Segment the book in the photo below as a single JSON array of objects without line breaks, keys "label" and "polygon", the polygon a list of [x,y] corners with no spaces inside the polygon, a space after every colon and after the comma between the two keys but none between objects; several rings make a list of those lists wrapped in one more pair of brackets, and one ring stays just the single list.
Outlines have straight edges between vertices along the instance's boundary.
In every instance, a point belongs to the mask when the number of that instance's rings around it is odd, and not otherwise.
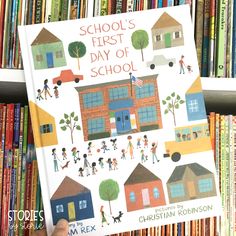
[{"label": "book", "polygon": [[[168,232],[173,233],[173,227],[169,225],[188,220],[193,221],[200,218],[215,216],[221,214],[221,201],[217,183],[215,166],[198,66],[189,5],[185,5],[103,16],[94,18],[82,19],[24,26],[19,27],[19,30],[23,61],[28,61],[24,68],[41,185],[47,229],[49,235],[59,219],[64,218],[68,220],[70,229],[76,235],[104,235],[131,231],[133,236],[138,229],[160,226],[163,231],[168,223]],[[147,1],[142,7],[148,7]]]}]

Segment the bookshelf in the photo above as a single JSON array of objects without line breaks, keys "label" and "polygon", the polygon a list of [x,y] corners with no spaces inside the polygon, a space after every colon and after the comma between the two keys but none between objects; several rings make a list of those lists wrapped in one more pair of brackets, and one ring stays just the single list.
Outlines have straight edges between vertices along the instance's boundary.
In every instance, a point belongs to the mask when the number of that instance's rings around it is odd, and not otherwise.
[{"label": "bookshelf", "polygon": [[[210,78],[204,77],[200,80],[202,81],[202,86],[206,103],[206,108],[208,113],[213,111],[225,114],[233,113],[234,115],[236,112],[236,80],[232,78]],[[24,78],[24,74],[23,70],[11,69],[0,69],[0,101],[9,103],[10,102],[22,102],[23,104],[27,104],[27,95],[25,82]]]}]

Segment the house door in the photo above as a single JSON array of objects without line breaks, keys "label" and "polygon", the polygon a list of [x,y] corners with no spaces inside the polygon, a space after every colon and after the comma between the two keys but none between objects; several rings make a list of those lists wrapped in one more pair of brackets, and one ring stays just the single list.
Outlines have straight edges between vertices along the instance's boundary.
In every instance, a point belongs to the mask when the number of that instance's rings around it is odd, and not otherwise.
[{"label": "house door", "polygon": [[124,111],[119,111],[115,113],[116,123],[117,133],[126,133],[130,131],[131,129],[130,115],[129,110],[122,110]]},{"label": "house door", "polygon": [[164,35],[165,45],[166,48],[171,47],[171,34],[169,33],[167,33]]},{"label": "house door", "polygon": [[69,202],[68,205],[68,211],[69,221],[72,221],[76,219],[75,214],[75,209],[74,202]]},{"label": "house door", "polygon": [[189,181],[188,180],[187,185],[188,190],[189,198],[192,199],[196,198],[196,192],[195,188],[194,181]]},{"label": "house door", "polygon": [[46,52],[47,66],[49,68],[53,68],[54,67],[53,58],[53,53],[51,52],[47,53]]},{"label": "house door", "polygon": [[146,189],[142,189],[142,194],[143,206],[146,207],[150,206],[150,204],[149,191],[146,187]]}]

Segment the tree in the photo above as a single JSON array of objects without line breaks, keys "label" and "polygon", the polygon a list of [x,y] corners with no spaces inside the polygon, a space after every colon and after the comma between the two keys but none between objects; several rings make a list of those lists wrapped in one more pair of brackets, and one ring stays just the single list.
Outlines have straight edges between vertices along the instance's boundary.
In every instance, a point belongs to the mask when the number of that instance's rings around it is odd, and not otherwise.
[{"label": "tree", "polygon": [[102,181],[99,186],[99,194],[101,199],[105,201],[108,201],[109,203],[110,214],[112,215],[111,204],[110,202],[117,199],[119,194],[119,186],[117,182],[111,179],[107,179],[107,180]]},{"label": "tree", "polygon": [[141,50],[142,60],[143,61],[144,61],[143,50],[143,49],[147,47],[149,43],[149,39],[148,34],[145,30],[138,30],[134,31],[131,37],[132,44],[135,49],[139,50],[139,49]]},{"label": "tree", "polygon": [[77,130],[81,130],[81,127],[77,124],[78,120],[78,116],[75,116],[75,113],[73,112],[68,115],[69,114],[64,114],[64,119],[61,119],[59,123],[59,124],[63,126],[59,127],[64,131],[66,131],[68,127],[69,131],[70,130],[71,139],[72,145],[73,143],[73,133],[75,129]]},{"label": "tree", "polygon": [[86,47],[84,43],[80,41],[74,41],[76,42],[71,42],[68,47],[68,51],[70,56],[73,58],[77,58],[78,62],[78,69],[80,69],[80,63],[79,58],[83,57],[86,53]]},{"label": "tree", "polygon": [[164,114],[168,114],[170,112],[173,116],[174,124],[176,127],[175,111],[177,109],[179,109],[180,105],[184,103],[185,101],[181,99],[179,95],[175,94],[175,92],[174,92],[169,96],[167,96],[165,100],[162,100],[162,104],[167,106],[167,107],[164,112]]}]

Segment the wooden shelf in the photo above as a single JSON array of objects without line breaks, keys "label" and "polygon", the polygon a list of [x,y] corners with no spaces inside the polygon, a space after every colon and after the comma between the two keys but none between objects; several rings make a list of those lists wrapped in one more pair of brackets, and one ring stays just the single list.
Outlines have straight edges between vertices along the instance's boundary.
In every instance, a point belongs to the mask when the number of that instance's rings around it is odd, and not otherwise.
[{"label": "wooden shelf", "polygon": [[[206,103],[207,112],[213,111],[222,113],[223,114],[236,114],[236,78],[207,78],[205,77],[201,79],[203,91]],[[21,102],[27,105],[27,95],[25,82],[24,78],[24,74],[23,70],[7,69],[0,69],[0,101],[9,103],[10,102]]]}]

